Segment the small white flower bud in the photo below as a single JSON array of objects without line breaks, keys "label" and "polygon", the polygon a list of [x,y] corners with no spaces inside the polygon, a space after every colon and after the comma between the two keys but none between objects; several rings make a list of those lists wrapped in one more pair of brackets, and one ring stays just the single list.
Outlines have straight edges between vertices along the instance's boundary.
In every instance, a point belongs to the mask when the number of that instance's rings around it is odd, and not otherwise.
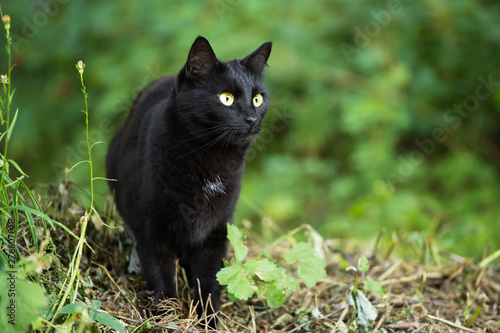
[{"label": "small white flower bud", "polygon": [[79,60],[81,61],[78,61],[77,66],[78,72],[79,70],[80,75],[82,75],[84,71],[85,65],[83,62],[84,61]]},{"label": "small white flower bud", "polygon": [[5,28],[7,31],[11,29],[10,28],[11,19],[9,15],[4,15],[2,18],[2,20],[4,23]]}]

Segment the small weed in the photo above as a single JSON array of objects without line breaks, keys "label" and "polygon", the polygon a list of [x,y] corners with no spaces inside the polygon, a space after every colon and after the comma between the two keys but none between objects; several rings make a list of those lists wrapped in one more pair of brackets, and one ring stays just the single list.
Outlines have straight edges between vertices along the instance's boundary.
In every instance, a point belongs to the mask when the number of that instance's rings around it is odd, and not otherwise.
[{"label": "small weed", "polygon": [[[300,287],[298,279],[290,274],[291,265],[297,263],[297,275],[309,289],[326,277],[325,263],[318,251],[318,246],[313,246],[314,238],[310,237],[310,242],[296,242],[290,250],[279,260],[274,260],[264,251],[253,259],[245,261],[249,250],[245,244],[245,234],[236,225],[228,225],[228,238],[234,250],[235,262],[224,267],[217,275],[217,279],[222,285],[226,285],[231,300],[247,300],[255,294],[261,300],[265,302],[271,307],[278,307],[283,305],[287,296]],[[284,236],[290,240],[298,232],[305,229],[317,234],[310,226],[305,225],[293,230]],[[282,237],[276,241],[282,241]]]},{"label": "small weed", "polygon": [[[85,130],[88,156],[88,160],[81,161],[73,166],[68,173],[80,164],[88,163],[89,167],[90,185],[90,204],[88,209],[80,219],[81,229],[78,243],[74,251],[65,282],[67,282],[61,290],[59,303],[54,304],[55,309],[52,319],[52,325],[58,317],[58,314],[73,314],[66,319],[62,326],[69,327],[76,325],[80,331],[86,327],[92,327],[93,322],[98,322],[104,325],[112,328],[120,332],[125,332],[124,328],[118,320],[108,313],[97,312],[101,305],[101,301],[94,301],[90,309],[86,308],[81,302],[75,302],[78,293],[80,274],[79,269],[84,246],[89,246],[86,240],[86,232],[90,217],[94,213],[100,221],[100,217],[94,207],[94,181],[106,178],[98,177],[94,177],[93,173],[92,152],[93,147],[101,142],[90,143],[89,134],[89,124],[88,95],[83,78],[85,64],[80,60],[76,65],[80,78],[81,86],[81,90],[84,96],[85,110],[81,111],[85,114]],[[65,305],[66,301],[71,295],[71,304]],[[78,316],[79,320],[75,320],[76,313]]]},{"label": "small weed", "polygon": [[113,316],[105,312],[98,311],[101,305],[101,301],[95,300],[90,308],[80,302],[76,302],[63,306],[59,312],[61,314],[68,314],[70,315],[66,321],[65,326],[69,325],[70,328],[74,323],[78,323],[79,328],[84,330],[87,329],[93,330],[93,324],[97,322],[120,333],[125,333],[126,331],[122,324]]},{"label": "small weed", "polygon": [[362,256],[358,261],[358,268],[351,266],[346,269],[348,271],[354,271],[354,280],[353,284],[349,289],[349,293],[347,296],[347,301],[353,312],[353,318],[356,324],[357,328],[360,332],[365,332],[370,324],[376,319],[378,314],[377,311],[365,295],[359,288],[359,283],[362,279],[364,287],[378,295],[381,296],[385,293],[385,289],[379,282],[375,281],[368,276],[364,276],[367,271],[371,268],[366,257]]}]

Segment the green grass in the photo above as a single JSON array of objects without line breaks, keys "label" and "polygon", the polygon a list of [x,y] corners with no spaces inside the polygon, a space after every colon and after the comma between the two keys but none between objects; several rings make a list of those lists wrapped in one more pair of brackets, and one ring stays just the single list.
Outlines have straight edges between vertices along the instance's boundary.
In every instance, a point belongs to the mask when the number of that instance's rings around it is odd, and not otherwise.
[{"label": "green grass", "polygon": [[[41,330],[43,325],[47,330],[58,325],[71,327],[73,323],[72,316],[66,316],[62,323],[59,314],[69,300],[73,305],[77,297],[80,280],[80,264],[84,247],[89,246],[86,240],[86,230],[92,214],[99,216],[94,207],[94,181],[102,178],[93,176],[92,148],[100,142],[91,143],[89,139],[89,113],[87,99],[88,95],[83,80],[84,65],[81,61],[77,64],[85,103],[85,132],[89,159],[81,162],[89,164],[90,192],[90,205],[79,221],[80,235],[76,236],[66,225],[53,219],[46,214],[35,194],[24,184],[24,179],[28,176],[14,160],[8,158],[9,143],[13,133],[19,110],[17,108],[12,116],[11,109],[14,93],[12,89],[12,79],[10,17],[3,14],[0,7],[6,33],[6,49],[8,57],[8,73],[2,76],[3,95],[0,100],[0,118],[2,129],[0,136],[4,149],[1,155],[0,200],[0,208],[2,223],[2,232],[0,258],[2,265],[0,270],[1,276],[0,289],[2,309],[13,303],[12,312],[0,313],[0,325],[3,331],[16,331],[23,332],[28,325]],[[53,285],[55,281],[43,281],[42,268],[48,268],[44,264],[55,259],[46,259],[57,254],[57,245],[50,241],[48,226],[53,230],[59,228],[78,241],[69,264],[65,269],[66,276],[56,276],[56,280],[63,280],[58,292],[50,294],[51,304],[47,303],[47,292],[42,285]],[[18,235],[20,228],[29,231],[29,238],[22,247]],[[102,314],[98,317],[94,313],[96,309],[89,315],[101,323],[111,323],[110,319]],[[15,180],[9,175],[17,173],[21,174]],[[26,259],[32,257],[35,261],[30,264]],[[12,282],[6,283],[8,277],[12,277]],[[114,323],[115,327],[123,327],[119,324]],[[51,251],[47,247],[48,242],[51,246]],[[79,330],[85,327],[79,324]],[[89,328],[91,323],[85,323]],[[82,163],[78,163],[70,170]],[[20,248],[25,252],[21,253]]]}]

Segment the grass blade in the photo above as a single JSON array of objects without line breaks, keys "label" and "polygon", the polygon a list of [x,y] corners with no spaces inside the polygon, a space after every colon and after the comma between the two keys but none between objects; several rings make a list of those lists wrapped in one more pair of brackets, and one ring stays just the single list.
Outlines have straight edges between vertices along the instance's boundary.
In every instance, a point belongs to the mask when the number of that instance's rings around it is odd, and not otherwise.
[{"label": "grass blade", "polygon": [[19,109],[16,109],[15,113],[8,129],[7,136],[7,141],[10,141],[11,136],[17,119]]},{"label": "grass blade", "polygon": [[479,263],[479,267],[482,268],[486,267],[488,265],[495,260],[499,258],[500,258],[500,249],[498,250],[484,259]]}]

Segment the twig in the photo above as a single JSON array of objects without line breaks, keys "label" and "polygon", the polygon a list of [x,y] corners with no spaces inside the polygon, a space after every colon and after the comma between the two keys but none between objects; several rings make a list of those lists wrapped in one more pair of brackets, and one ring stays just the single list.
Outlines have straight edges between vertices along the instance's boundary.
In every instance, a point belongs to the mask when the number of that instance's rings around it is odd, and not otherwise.
[{"label": "twig", "polygon": [[450,321],[437,317],[431,315],[427,315],[428,318],[439,321],[445,324],[450,326],[464,331],[473,333],[477,333],[477,331],[473,330],[458,324],[456,324]]},{"label": "twig", "polygon": [[118,290],[125,298],[126,300],[131,306],[135,311],[140,319],[142,320],[141,314],[140,313],[136,308],[133,303],[129,300],[126,294],[122,289],[114,280],[111,276],[109,272],[106,267],[100,264],[93,261],[92,262],[92,263],[97,265],[104,270],[106,274],[113,284]]},{"label": "twig", "polygon": [[249,309],[251,320],[250,318],[250,323],[251,321],[253,331],[255,332],[257,331],[257,327],[255,319],[255,312],[253,306],[250,306],[249,304]]},{"label": "twig", "polygon": [[374,332],[378,331],[378,330],[381,326],[385,320],[388,316],[389,315],[389,311],[388,311],[383,314],[385,315],[382,315],[380,319],[377,323],[373,330]]},{"label": "twig", "polygon": [[[303,327],[308,325],[314,322],[323,320],[340,312],[342,310],[337,310],[326,315],[318,318],[314,318],[296,327],[292,330],[288,331],[288,333],[291,333],[296,331]],[[347,307],[346,308],[347,310]]]},{"label": "twig", "polygon": [[480,284],[485,272],[486,268],[487,267],[482,267],[479,272],[477,278],[475,282],[475,287],[479,287]]},{"label": "twig", "polygon": [[224,317],[228,320],[234,324],[236,324],[236,325],[241,327],[245,329],[248,329],[248,327],[241,324],[234,320],[223,312],[221,310],[218,314],[219,316],[223,316]]},{"label": "twig", "polygon": [[401,323],[389,324],[383,327],[386,328],[403,329],[418,328],[420,327],[419,323],[415,322],[399,322]]},{"label": "twig", "polygon": [[445,280],[443,284],[447,284],[449,283],[462,273],[463,269],[464,269],[464,265],[460,265],[460,267]]},{"label": "twig", "polygon": [[[415,274],[409,276],[381,281],[380,280],[380,284],[384,286],[387,285],[399,283],[403,283],[412,282],[420,279],[422,275],[423,274]],[[439,279],[443,278],[443,273],[439,272],[428,272],[430,273],[426,273],[426,279]]]},{"label": "twig", "polygon": [[339,317],[335,326],[331,332],[331,333],[335,332],[337,328],[339,323],[343,321],[344,317],[347,315],[349,308],[350,307],[346,306],[343,311],[340,317]]},{"label": "twig", "polygon": [[500,293],[500,284],[492,281],[488,279],[484,278],[486,279],[482,279],[482,281],[483,283],[488,285],[489,287],[493,289],[497,292]]}]

